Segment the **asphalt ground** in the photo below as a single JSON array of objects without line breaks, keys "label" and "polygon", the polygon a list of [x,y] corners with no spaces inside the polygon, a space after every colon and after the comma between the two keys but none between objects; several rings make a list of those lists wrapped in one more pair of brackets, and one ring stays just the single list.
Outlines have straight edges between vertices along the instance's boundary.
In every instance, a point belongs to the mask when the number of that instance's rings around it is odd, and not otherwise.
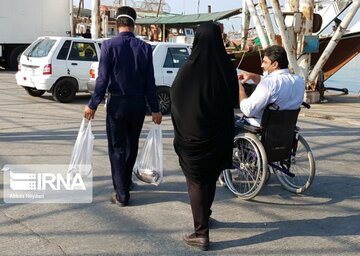
[{"label": "asphalt ground", "polygon": [[[172,145],[173,133],[170,117],[165,115],[163,122],[164,172],[164,182],[158,186],[147,185],[133,178],[137,185],[131,195],[131,206],[123,208],[110,204],[109,199],[113,191],[108,160],[105,127],[105,109],[100,107],[92,124],[95,136],[94,157],[93,202],[89,204],[8,204],[3,201],[3,177],[0,171],[0,255],[213,255],[359,255],[360,248],[360,98],[356,95],[327,95],[328,103],[312,105],[311,110],[302,110],[298,124],[302,129],[302,134],[310,144],[316,159],[317,173],[311,188],[303,194],[296,195],[282,189],[274,174],[258,196],[253,201],[244,201],[236,197],[225,187],[218,185],[213,210],[214,223],[210,231],[210,251],[202,252],[186,245],[182,240],[183,234],[192,232],[192,217],[184,177],[181,171]],[[36,98],[30,96],[15,83],[14,72],[0,71],[0,166],[7,164],[68,164],[82,117],[83,109],[89,98],[86,94],[78,96],[71,104],[56,103],[49,94]],[[142,143],[151,125],[151,119],[148,115],[143,128],[140,144]]]}]

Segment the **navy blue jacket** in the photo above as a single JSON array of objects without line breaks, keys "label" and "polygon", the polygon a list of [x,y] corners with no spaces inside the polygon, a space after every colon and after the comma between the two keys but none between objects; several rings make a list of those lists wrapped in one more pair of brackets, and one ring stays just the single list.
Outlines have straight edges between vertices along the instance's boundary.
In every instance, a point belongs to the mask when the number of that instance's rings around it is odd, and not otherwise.
[{"label": "navy blue jacket", "polygon": [[112,94],[125,98],[132,98],[147,97],[148,102],[152,112],[159,112],[159,108],[157,100],[152,54],[152,49],[150,45],[143,41],[136,38],[132,32],[122,32],[116,37],[112,39],[104,41],[101,48],[101,53],[99,65],[99,73],[96,82],[95,90],[88,104],[91,109],[96,109],[104,97],[107,89]]}]

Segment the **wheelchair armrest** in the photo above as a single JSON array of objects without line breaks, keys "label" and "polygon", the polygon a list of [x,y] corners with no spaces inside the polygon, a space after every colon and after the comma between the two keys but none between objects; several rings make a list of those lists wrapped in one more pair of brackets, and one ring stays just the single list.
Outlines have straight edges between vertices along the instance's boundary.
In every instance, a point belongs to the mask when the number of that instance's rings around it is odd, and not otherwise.
[{"label": "wheelchair armrest", "polygon": [[308,109],[312,108],[311,107],[311,105],[305,102],[301,102],[303,103],[301,105]]},{"label": "wheelchair armrest", "polygon": [[241,123],[236,123],[236,130],[243,130],[256,134],[261,132],[262,131],[261,127],[251,126],[253,125]]}]

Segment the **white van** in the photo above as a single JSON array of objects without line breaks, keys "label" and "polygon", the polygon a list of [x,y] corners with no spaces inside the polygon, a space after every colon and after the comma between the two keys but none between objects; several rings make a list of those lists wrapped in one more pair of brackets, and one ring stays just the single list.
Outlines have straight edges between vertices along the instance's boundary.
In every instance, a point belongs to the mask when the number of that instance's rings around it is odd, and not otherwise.
[{"label": "white van", "polygon": [[36,97],[43,95],[46,91],[52,93],[54,99],[59,102],[66,103],[72,101],[75,96],[76,92],[87,92],[87,82],[89,78],[89,71],[92,63],[99,61],[100,47],[101,43],[104,39],[95,40],[91,39],[66,37],[40,37],[35,41],[25,50],[21,56],[16,78],[17,84],[23,87],[29,95]]}]

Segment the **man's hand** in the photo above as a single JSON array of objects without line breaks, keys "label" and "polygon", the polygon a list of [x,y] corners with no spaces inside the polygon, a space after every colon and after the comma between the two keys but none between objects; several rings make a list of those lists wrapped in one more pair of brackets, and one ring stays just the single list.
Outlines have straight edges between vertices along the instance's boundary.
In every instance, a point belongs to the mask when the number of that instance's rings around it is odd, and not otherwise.
[{"label": "man's hand", "polygon": [[162,114],[159,112],[155,112],[157,113],[152,112],[152,121],[156,124],[161,124],[162,120]]},{"label": "man's hand", "polygon": [[89,120],[93,119],[95,115],[96,110],[92,109],[87,106],[86,106],[84,110],[84,118],[85,118]]},{"label": "man's hand", "polygon": [[242,82],[242,84],[247,82],[247,81],[251,80],[256,84],[258,84],[259,83],[261,79],[260,75],[253,73],[242,73],[238,75],[238,79],[241,84]]},{"label": "man's hand", "polygon": [[250,74],[248,73],[242,73],[238,75],[238,81],[242,84],[246,82],[251,79],[250,76]]},{"label": "man's hand", "polygon": [[240,103],[243,99],[249,98],[248,97],[246,94],[244,87],[242,83],[240,83],[239,86],[239,99]]}]

